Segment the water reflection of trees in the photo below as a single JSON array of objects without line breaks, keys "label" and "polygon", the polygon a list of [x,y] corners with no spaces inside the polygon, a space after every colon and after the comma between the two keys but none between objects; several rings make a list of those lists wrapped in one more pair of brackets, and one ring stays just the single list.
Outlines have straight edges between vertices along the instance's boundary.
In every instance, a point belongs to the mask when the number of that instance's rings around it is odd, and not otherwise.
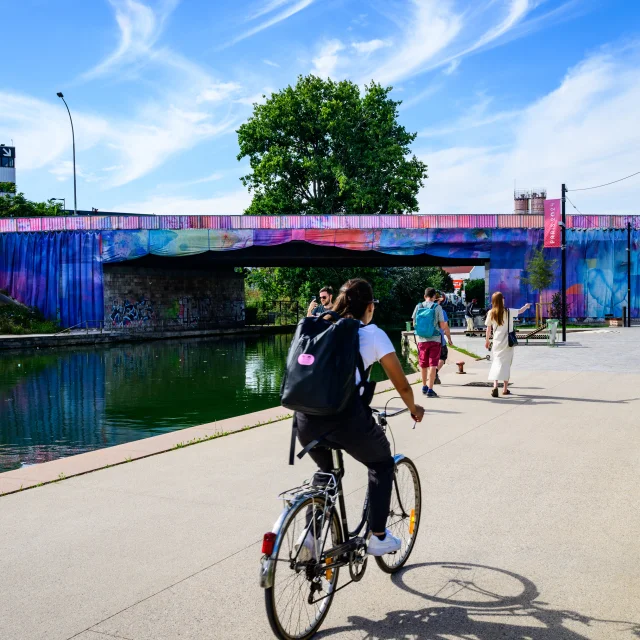
[{"label": "water reflection of trees", "polygon": [[91,349],[76,349],[37,354],[6,355],[0,361],[0,471],[134,440],[161,432],[214,421],[274,406],[279,403],[279,388],[283,367],[290,341],[290,334],[251,338],[190,340],[133,344]]}]

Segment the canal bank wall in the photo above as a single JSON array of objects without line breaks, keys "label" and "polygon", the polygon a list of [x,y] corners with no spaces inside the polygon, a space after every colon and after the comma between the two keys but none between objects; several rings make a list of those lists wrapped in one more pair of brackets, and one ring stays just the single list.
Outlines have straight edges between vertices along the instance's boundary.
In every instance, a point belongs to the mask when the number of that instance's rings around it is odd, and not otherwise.
[{"label": "canal bank wall", "polygon": [[272,335],[293,332],[296,325],[281,325],[277,326],[247,326],[235,328],[222,328],[198,330],[183,329],[179,330],[151,331],[99,331],[93,330],[54,334],[18,335],[10,335],[0,336],[0,351],[42,349],[138,342],[185,338],[256,336]]}]

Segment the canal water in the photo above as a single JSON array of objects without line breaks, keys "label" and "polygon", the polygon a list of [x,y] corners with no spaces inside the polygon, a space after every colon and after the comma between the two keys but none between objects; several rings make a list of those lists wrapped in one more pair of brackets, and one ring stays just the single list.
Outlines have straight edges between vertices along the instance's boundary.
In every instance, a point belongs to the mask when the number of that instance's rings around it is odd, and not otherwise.
[{"label": "canal water", "polygon": [[[280,381],[291,337],[285,334],[271,336],[175,340],[98,347],[2,354],[0,361],[0,472],[132,441],[167,432],[278,406]],[[414,370],[400,350],[400,329],[388,330],[407,373]],[[372,379],[384,380],[384,372],[377,364],[372,373]]]}]

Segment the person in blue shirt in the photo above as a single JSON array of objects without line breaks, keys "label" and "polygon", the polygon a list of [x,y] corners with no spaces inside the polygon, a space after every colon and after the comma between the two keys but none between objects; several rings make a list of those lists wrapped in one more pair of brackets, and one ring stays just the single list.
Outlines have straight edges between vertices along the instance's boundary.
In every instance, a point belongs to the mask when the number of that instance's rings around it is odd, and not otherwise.
[{"label": "person in blue shirt", "polygon": [[446,362],[448,357],[448,346],[453,346],[448,319],[448,315],[444,309],[444,305],[446,302],[446,296],[442,293],[438,293],[436,298],[442,309],[445,326],[440,328],[441,338],[441,350],[440,357],[437,369],[436,378],[434,384],[441,384],[438,372],[440,371]]}]

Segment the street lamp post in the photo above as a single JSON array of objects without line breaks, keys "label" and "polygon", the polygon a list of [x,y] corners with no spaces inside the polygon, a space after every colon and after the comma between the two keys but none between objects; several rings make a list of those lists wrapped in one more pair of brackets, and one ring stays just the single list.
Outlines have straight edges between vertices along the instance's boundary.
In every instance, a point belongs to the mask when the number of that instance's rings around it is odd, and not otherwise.
[{"label": "street lamp post", "polygon": [[76,172],[75,149],[75,139],[73,123],[70,111],[68,106],[65,100],[62,92],[58,92],[57,95],[63,102],[68,112],[71,124],[72,134],[73,156],[73,168],[74,190],[74,215],[78,216],[77,215],[77,207],[76,184]]}]

